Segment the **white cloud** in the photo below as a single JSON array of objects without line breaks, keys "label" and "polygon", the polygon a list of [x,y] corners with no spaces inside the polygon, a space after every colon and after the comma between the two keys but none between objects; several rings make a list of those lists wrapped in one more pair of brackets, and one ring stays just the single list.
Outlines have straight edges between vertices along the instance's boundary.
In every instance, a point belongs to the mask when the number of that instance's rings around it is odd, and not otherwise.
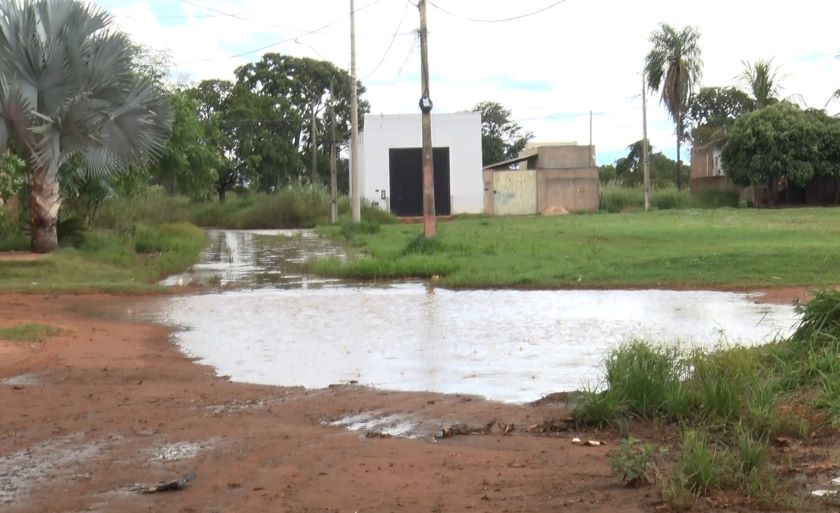
[{"label": "white cloud", "polygon": [[[822,107],[832,92],[840,87],[840,45],[835,26],[840,4],[818,0],[801,0],[794,5],[781,1],[661,0],[630,2],[623,0],[572,0],[532,17],[509,23],[476,23],[448,15],[429,5],[429,53],[432,76],[431,91],[437,112],[464,110],[483,100],[497,100],[512,110],[515,118],[541,140],[589,140],[588,116],[562,117],[556,115],[594,112],[594,139],[599,151],[616,152],[641,137],[640,70],[649,45],[647,38],[661,20],[675,26],[694,25],[700,29],[704,63],[703,85],[731,86],[742,69],[742,61],[773,57],[786,75],[783,94],[800,94],[809,106]],[[349,0],[270,1],[266,0],[197,0],[167,3],[167,15],[201,16],[183,19],[159,19],[146,2],[139,0],[109,0],[101,3],[114,13],[121,27],[142,43],[170,50],[177,66],[173,74],[197,80],[208,78],[232,78],[236,66],[259,59],[261,52],[230,59],[223,58],[277,41],[287,40],[270,51],[326,59],[349,69]],[[357,74],[364,79],[373,113],[416,112],[419,95],[419,54],[412,31],[419,24],[415,6],[403,0],[357,0]],[[456,13],[481,18],[504,17],[538,9],[551,0],[435,0],[436,4]],[[674,151],[673,129],[656,97],[649,100],[650,137],[656,149]],[[511,81],[550,85],[532,90],[511,88]],[[238,15],[251,21],[217,15],[193,4]],[[403,20],[390,52],[377,68],[400,20]],[[304,35],[301,31],[314,29],[336,20],[335,24],[315,34]]]}]

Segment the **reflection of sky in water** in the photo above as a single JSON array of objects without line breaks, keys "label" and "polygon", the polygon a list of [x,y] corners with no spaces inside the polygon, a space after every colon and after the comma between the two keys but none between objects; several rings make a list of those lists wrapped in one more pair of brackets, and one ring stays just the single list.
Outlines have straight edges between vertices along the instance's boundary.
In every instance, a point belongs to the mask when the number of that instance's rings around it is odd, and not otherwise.
[{"label": "reflection of sky in water", "polygon": [[[503,401],[526,402],[551,392],[573,390],[596,382],[601,376],[599,365],[607,351],[630,337],[711,347],[721,342],[755,344],[788,332],[797,318],[791,306],[755,304],[746,294],[698,291],[540,291],[486,290],[468,291],[430,290],[420,282],[377,286],[352,286],[334,283],[312,288],[269,288],[264,281],[261,288],[165,299],[158,312],[163,321],[187,328],[174,336],[183,350],[236,380],[256,383],[316,387],[351,380],[381,388],[476,394]],[[281,254],[295,254],[304,259],[305,249],[281,250],[271,246],[288,239],[271,238],[272,244],[252,243],[260,237],[248,237],[237,231],[234,246],[238,255],[264,253],[246,260],[285,269]],[[235,271],[222,265],[227,280],[244,273],[246,286],[251,286],[245,263]],[[213,269],[211,261],[199,267]]]},{"label": "reflection of sky in water", "polygon": [[260,231],[208,230],[208,246],[202,253],[200,260],[188,273],[172,276],[162,282],[166,285],[186,284],[194,282],[225,287],[233,286],[245,288],[294,286],[303,286],[331,281],[303,274],[301,265],[314,259],[330,256],[344,258],[345,252],[341,247],[315,235],[311,230],[264,230]]}]

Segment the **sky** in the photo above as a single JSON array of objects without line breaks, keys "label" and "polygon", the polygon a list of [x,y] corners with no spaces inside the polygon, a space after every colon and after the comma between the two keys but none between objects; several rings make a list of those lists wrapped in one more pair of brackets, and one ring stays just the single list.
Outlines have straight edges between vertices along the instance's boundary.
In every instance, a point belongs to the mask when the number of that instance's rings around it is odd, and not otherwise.
[{"label": "sky", "polygon": [[[840,3],[833,0],[800,0],[794,3],[771,0],[707,0],[703,2],[678,0],[517,0],[435,0],[428,5],[430,92],[436,113],[470,110],[480,101],[497,101],[512,111],[512,118],[540,142],[589,142],[592,111],[592,135],[599,164],[610,163],[627,152],[627,145],[642,138],[641,73],[651,33],[662,21],[678,28],[689,25],[699,29],[703,63],[702,86],[736,86],[745,61],[770,58],[780,67],[782,97],[791,97],[802,106],[822,108],[840,85],[840,37],[836,34]],[[268,51],[327,60],[344,69],[350,69],[350,0],[100,0],[96,3],[113,14],[116,25],[141,44],[168,52],[172,62],[170,79],[191,84],[209,78],[233,79],[235,67],[258,60]],[[415,0],[356,0],[357,75],[367,89],[372,114],[419,113],[420,82],[419,17]],[[675,157],[674,128],[657,96],[648,96],[648,133],[654,150]],[[840,113],[840,101],[826,106],[830,114]],[[497,21],[527,14],[551,6],[540,13],[510,21]]]}]

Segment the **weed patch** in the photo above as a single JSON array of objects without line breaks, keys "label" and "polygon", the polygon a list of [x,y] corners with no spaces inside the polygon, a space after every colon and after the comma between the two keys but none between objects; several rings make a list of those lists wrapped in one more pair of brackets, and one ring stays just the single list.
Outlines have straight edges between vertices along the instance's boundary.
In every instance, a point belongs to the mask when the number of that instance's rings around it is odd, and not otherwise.
[{"label": "weed patch", "polygon": [[37,323],[26,323],[4,328],[0,328],[0,339],[9,341],[22,342],[41,342],[52,336],[56,335],[62,331],[58,328],[53,326]]}]

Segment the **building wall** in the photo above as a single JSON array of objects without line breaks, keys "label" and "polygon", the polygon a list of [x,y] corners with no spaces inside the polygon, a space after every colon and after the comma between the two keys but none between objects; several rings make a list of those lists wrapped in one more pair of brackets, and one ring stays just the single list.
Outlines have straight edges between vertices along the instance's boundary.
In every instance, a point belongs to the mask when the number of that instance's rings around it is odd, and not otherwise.
[{"label": "building wall", "polygon": [[[432,143],[434,147],[448,147],[450,151],[450,189],[452,213],[481,213],[483,208],[484,189],[482,175],[481,148],[481,122],[480,113],[432,114]],[[389,169],[389,148],[418,148],[422,146],[421,114],[389,115],[366,114],[364,120],[364,132],[360,145],[361,189],[363,199],[381,203],[381,191],[386,190],[386,197],[390,198]]]},{"label": "building wall", "polygon": [[562,208],[569,212],[577,212],[586,211],[593,212],[598,210],[600,206],[600,183],[597,168],[584,167],[575,169],[542,169],[537,172],[537,212],[541,213],[552,208],[558,209]]},{"label": "building wall", "polygon": [[594,166],[595,151],[594,147],[574,145],[564,145],[560,146],[543,146],[538,148],[537,169],[561,169],[586,168]]}]

